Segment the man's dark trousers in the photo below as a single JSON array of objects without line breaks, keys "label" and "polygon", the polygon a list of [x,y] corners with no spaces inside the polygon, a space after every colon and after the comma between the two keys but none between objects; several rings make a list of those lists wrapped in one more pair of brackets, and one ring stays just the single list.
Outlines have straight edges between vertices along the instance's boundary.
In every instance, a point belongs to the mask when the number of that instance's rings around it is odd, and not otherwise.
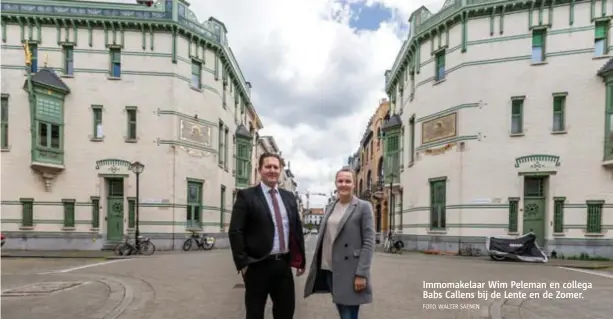
[{"label": "man's dark trousers", "polygon": [[264,319],[265,307],[269,294],[273,304],[273,319],[292,319],[295,309],[295,295],[293,274],[289,262],[289,254],[283,255],[273,255],[261,261],[250,264],[243,278],[246,290],[245,294],[246,316],[247,319]]}]

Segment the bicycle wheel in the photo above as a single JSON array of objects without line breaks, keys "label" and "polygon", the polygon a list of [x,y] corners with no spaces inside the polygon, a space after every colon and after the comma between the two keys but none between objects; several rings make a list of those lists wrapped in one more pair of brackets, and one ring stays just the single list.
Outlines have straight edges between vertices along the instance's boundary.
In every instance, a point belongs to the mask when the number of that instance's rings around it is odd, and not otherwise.
[{"label": "bicycle wheel", "polygon": [[129,255],[129,247],[125,244],[127,243],[123,242],[118,244],[117,245],[114,250],[114,253],[119,256]]},{"label": "bicycle wheel", "polygon": [[214,246],[215,242],[214,238],[210,237],[203,239],[203,249],[206,250],[211,250]]},{"label": "bicycle wheel", "polygon": [[141,243],[140,250],[141,248],[141,252],[140,253],[144,255],[151,255],[155,252],[156,248],[154,244],[150,241],[146,241],[146,242]]},{"label": "bicycle wheel", "polygon": [[189,251],[191,248],[193,243],[193,239],[189,238],[184,242],[182,249],[185,251]]}]

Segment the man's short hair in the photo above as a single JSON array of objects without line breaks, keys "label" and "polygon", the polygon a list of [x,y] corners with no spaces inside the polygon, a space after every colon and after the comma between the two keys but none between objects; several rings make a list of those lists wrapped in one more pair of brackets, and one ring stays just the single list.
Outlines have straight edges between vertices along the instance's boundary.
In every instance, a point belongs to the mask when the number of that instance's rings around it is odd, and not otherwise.
[{"label": "man's short hair", "polygon": [[266,153],[261,154],[258,160],[258,169],[260,169],[263,165],[265,159],[271,157],[278,159],[280,165],[282,165],[282,161],[280,156],[278,154],[269,152],[264,152]]}]

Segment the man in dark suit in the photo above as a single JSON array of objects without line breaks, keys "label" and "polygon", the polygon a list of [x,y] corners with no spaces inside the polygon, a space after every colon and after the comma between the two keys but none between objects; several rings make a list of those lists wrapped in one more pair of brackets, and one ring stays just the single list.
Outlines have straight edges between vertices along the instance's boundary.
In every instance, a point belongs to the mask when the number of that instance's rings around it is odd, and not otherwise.
[{"label": "man in dark suit", "polygon": [[229,230],[229,239],[236,268],[242,274],[245,285],[246,319],[264,319],[265,307],[269,294],[273,304],[273,318],[278,319],[293,319],[295,304],[294,280],[291,268],[297,268],[296,276],[303,275],[305,267],[305,248],[302,227],[294,194],[278,187],[278,180],[282,170],[280,157],[276,154],[267,153],[260,155],[258,170],[261,177],[261,184],[238,191],[232,212]]}]

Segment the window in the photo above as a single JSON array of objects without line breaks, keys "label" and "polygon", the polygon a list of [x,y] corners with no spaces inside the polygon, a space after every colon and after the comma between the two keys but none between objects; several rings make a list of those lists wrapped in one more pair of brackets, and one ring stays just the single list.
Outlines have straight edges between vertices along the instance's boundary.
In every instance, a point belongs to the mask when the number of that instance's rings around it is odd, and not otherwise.
[{"label": "window", "polygon": [[554,95],[553,116],[553,132],[561,132],[565,131],[565,108],[566,96],[562,95]]},{"label": "window", "polygon": [[189,228],[201,228],[201,218],[202,196],[202,189],[203,183],[199,181],[188,181],[187,190],[187,203],[186,226]]},{"label": "window", "polygon": [[565,199],[563,198],[554,198],[554,206],[553,227],[553,232],[558,234],[564,232],[564,203]]},{"label": "window", "polygon": [[608,84],[606,90],[606,96],[605,119],[605,131],[604,154],[604,160],[613,160],[613,85]]},{"label": "window", "polygon": [[587,212],[587,233],[597,234],[601,233],[602,229],[602,212],[604,201],[588,201],[587,204],[588,207]]},{"label": "window", "polygon": [[110,66],[110,76],[114,78],[120,78],[121,76],[121,50],[118,48],[114,48],[110,50],[110,57],[111,61]]},{"label": "window", "polygon": [[411,72],[410,75],[410,99],[412,100],[414,96],[415,90],[415,76],[414,72]]},{"label": "window", "polygon": [[33,227],[33,199],[29,199],[24,198],[20,199],[20,200],[22,207],[22,227]]},{"label": "window", "polygon": [[511,121],[511,134],[519,134],[523,133],[523,108],[524,100],[519,98],[512,98]]},{"label": "window", "polygon": [[532,45],[532,63],[539,63],[544,62],[545,58],[545,30],[541,29],[533,30]]},{"label": "window", "polygon": [[136,199],[134,198],[128,198],[128,228],[135,228],[136,222],[135,214],[136,208]]},{"label": "window", "polygon": [[249,140],[237,139],[237,159],[236,168],[237,172],[236,177],[236,185],[248,185],[251,170],[250,159],[251,156],[250,151],[250,145]]},{"label": "window", "polygon": [[414,115],[410,118],[409,122],[410,132],[410,145],[409,152],[410,150],[409,157],[409,164],[411,164],[414,162],[415,144],[415,117]]},{"label": "window", "polygon": [[63,200],[62,200],[64,208],[64,227],[67,228],[74,228],[75,226],[75,200],[73,199],[65,199]]},{"label": "window", "polygon": [[219,121],[218,132],[218,163],[220,167],[223,167],[224,163],[224,153],[225,155],[224,148],[224,126],[223,122]]},{"label": "window", "polygon": [[221,185],[220,196],[220,229],[223,231],[225,224],[225,205],[226,187],[223,185]]},{"label": "window", "polygon": [[38,53],[38,47],[36,43],[28,43],[28,45],[31,55],[31,61],[30,70],[32,73],[36,73],[38,70],[38,65],[37,61]]},{"label": "window", "polygon": [[127,140],[131,141],[135,141],[137,138],[137,109],[133,107],[129,107],[126,109],[127,115]]},{"label": "window", "polygon": [[1,149],[8,149],[9,143],[9,115],[8,100],[8,96],[2,96],[1,101],[0,117],[1,119],[0,146]]},{"label": "window", "polygon": [[91,197],[92,207],[92,222],[91,227],[95,229],[99,228],[100,224],[100,206],[99,197]]},{"label": "window", "polygon": [[519,198],[509,198],[509,206],[508,227],[508,232],[510,233],[514,233],[518,232],[518,216]]},{"label": "window", "polygon": [[435,81],[440,81],[444,79],[445,77],[445,51],[444,51],[437,53],[435,56],[435,68],[436,66],[435,75]]},{"label": "window", "polygon": [[202,67],[201,63],[196,61],[192,61],[191,82],[191,87],[196,89],[200,89],[202,87],[201,85],[201,81]]},{"label": "window", "polygon": [[594,50],[595,56],[602,56],[608,54],[608,39],[609,21],[600,21],[595,23],[595,41]]},{"label": "window", "polygon": [[64,62],[64,74],[67,75],[72,76],[74,72],[74,66],[73,55],[74,51],[72,46],[64,46],[63,48]]},{"label": "window", "polygon": [[93,105],[95,106],[92,106],[93,118],[93,139],[97,139],[98,140],[103,138],[102,114],[102,106],[97,105]]},{"label": "window", "polygon": [[224,159],[224,168],[227,172],[228,168],[228,164],[229,150],[228,144],[229,146],[229,130],[226,126],[224,133],[224,155],[223,153]]},{"label": "window", "polygon": [[37,146],[43,148],[58,151],[62,148],[61,142],[62,130],[62,121],[63,117],[62,110],[62,103],[58,100],[48,96],[38,95],[36,99],[37,111],[36,109],[37,129]]},{"label": "window", "polygon": [[431,204],[430,225],[431,230],[441,230],[446,228],[446,178],[440,178],[436,179],[430,180],[430,200]]}]

